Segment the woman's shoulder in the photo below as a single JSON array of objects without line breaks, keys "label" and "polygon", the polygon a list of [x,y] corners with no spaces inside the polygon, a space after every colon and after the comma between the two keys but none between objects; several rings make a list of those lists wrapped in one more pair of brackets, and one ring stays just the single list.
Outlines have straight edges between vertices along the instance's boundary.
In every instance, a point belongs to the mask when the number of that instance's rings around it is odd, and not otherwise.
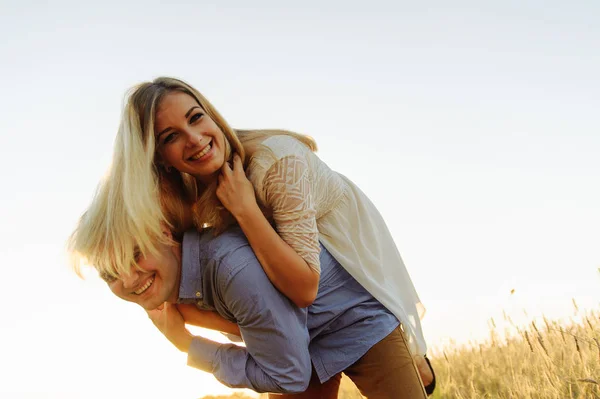
[{"label": "woman's shoulder", "polygon": [[310,150],[307,146],[293,136],[281,135],[272,135],[263,140],[256,148],[251,157],[247,170],[247,175],[257,191],[259,198],[264,189],[265,178],[275,165],[283,165],[290,157],[295,157],[303,159],[307,159],[307,155]]},{"label": "woman's shoulder", "polygon": [[283,158],[296,155],[297,156],[306,156],[307,151],[311,151],[308,147],[296,138],[288,135],[273,135],[268,137],[260,143],[254,155],[255,156],[269,156],[275,161],[279,160]]}]

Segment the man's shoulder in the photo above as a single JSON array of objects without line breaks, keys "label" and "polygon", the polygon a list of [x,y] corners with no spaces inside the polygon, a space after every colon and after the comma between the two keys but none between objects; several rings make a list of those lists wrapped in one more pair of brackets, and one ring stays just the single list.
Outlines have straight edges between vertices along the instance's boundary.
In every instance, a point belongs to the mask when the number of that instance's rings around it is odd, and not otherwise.
[{"label": "man's shoulder", "polygon": [[239,270],[244,267],[258,262],[250,245],[241,229],[238,226],[229,228],[223,232],[216,235],[212,229],[206,229],[198,233],[199,245],[199,258],[205,260],[211,261],[221,272],[230,273]]}]

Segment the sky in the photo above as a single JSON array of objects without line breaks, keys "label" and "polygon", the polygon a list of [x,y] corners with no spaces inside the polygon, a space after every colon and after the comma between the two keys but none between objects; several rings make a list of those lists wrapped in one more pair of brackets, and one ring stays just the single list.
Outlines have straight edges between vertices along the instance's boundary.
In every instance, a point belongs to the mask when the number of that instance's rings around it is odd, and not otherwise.
[{"label": "sky", "polygon": [[170,2],[168,6],[156,1],[46,2],[0,0],[0,114],[2,193],[0,197],[0,259],[4,272],[0,292],[5,307],[0,322],[0,396],[15,398],[198,398],[207,394],[229,392],[210,375],[185,366],[185,359],[151,324],[142,309],[115,298],[93,274],[83,281],[70,272],[64,247],[66,239],[93,196],[96,185],[108,167],[125,92],[133,85],[163,75],[184,79],[199,89],[235,128],[284,128],[309,134],[317,140],[320,157],[335,170],[349,177],[373,200],[385,218],[427,311],[422,327],[432,350],[486,338],[491,318],[500,320],[503,310],[519,323],[542,314],[567,320],[575,316],[572,299],[582,308],[597,309],[600,298],[600,156],[600,26],[600,3],[593,1],[420,2],[396,1],[308,1],[293,4],[271,1]]}]

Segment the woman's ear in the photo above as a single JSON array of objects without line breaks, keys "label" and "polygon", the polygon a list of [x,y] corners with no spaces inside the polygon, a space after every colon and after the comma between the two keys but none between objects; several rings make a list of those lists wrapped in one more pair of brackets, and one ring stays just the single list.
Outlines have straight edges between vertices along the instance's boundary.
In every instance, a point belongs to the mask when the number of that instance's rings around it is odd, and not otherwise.
[{"label": "woman's ear", "polygon": [[161,224],[161,230],[164,235],[170,240],[173,240],[173,234],[171,230],[168,225],[166,225],[163,221]]},{"label": "woman's ear", "polygon": [[160,170],[162,168],[165,172],[169,173],[171,171],[171,167],[165,163],[163,159],[158,152],[155,155],[154,163],[156,166],[156,168]]}]

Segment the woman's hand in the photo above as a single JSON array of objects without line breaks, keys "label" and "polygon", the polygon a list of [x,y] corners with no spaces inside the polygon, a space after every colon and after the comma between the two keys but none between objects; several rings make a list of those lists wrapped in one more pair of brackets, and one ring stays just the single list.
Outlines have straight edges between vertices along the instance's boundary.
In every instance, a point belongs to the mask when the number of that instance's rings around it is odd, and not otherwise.
[{"label": "woman's hand", "polygon": [[155,310],[146,311],[149,317],[157,328],[162,332],[164,336],[180,350],[184,352],[188,352],[193,336],[185,327],[184,320],[176,305],[166,302]]},{"label": "woman's hand", "polygon": [[237,153],[233,158],[233,170],[226,161],[221,169],[221,173],[218,178],[218,184],[216,194],[218,198],[226,209],[239,221],[239,218],[253,212],[260,212],[255,196],[254,188],[252,184],[245,175],[241,159]]}]

